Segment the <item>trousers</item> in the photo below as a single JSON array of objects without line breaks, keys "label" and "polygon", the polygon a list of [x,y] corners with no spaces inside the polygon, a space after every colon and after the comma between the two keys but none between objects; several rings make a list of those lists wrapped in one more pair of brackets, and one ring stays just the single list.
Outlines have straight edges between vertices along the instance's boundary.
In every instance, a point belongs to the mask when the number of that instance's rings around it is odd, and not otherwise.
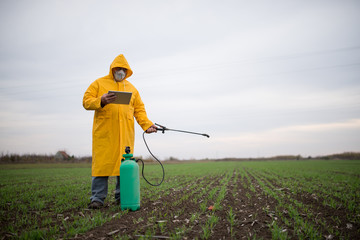
[{"label": "trousers", "polygon": [[[100,202],[104,205],[104,201],[107,196],[108,192],[108,178],[110,177],[92,177],[92,182],[91,189],[92,195],[90,198],[91,202],[96,201]],[[115,200],[118,202],[120,202],[120,177],[118,176],[116,176],[116,181],[115,196]]]}]

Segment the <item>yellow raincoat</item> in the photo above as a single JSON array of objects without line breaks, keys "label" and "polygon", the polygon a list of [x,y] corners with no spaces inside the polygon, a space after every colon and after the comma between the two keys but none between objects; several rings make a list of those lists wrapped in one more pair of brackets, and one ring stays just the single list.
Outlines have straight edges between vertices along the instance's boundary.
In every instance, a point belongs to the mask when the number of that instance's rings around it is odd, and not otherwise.
[{"label": "yellow raincoat", "polygon": [[[92,176],[119,176],[120,167],[122,155],[125,153],[125,147],[130,146],[132,153],[134,149],[134,116],[144,131],[154,124],[147,118],[147,116],[144,105],[136,88],[129,82],[126,79],[132,75],[132,71],[124,56],[121,54],[115,58],[110,67],[109,75],[96,80],[89,86],[84,95],[83,100],[83,105],[86,110],[95,110],[93,123],[92,140]],[[132,92],[132,97],[129,105],[117,104],[108,104],[101,108],[101,96],[110,90]],[[112,71],[116,67],[127,68],[126,76],[122,82],[115,82]]]}]

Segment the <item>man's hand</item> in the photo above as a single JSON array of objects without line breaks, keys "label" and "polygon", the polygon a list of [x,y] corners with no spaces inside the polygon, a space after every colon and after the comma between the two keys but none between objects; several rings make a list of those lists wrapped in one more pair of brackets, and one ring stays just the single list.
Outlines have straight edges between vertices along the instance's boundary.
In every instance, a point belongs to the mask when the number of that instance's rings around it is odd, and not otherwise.
[{"label": "man's hand", "polygon": [[146,133],[150,133],[157,132],[157,127],[154,125],[150,126],[146,131]]},{"label": "man's hand", "polygon": [[103,107],[108,104],[114,102],[116,99],[116,95],[113,93],[104,93],[106,94],[102,95],[101,100],[101,106]]}]

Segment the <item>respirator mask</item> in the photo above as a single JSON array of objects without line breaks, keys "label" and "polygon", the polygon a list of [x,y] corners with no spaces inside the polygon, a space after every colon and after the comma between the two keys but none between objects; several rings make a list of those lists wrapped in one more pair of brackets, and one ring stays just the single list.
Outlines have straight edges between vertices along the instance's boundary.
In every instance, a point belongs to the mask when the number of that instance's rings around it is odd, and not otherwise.
[{"label": "respirator mask", "polygon": [[114,72],[114,77],[116,81],[122,81],[126,76],[126,72],[122,69],[118,70]]}]

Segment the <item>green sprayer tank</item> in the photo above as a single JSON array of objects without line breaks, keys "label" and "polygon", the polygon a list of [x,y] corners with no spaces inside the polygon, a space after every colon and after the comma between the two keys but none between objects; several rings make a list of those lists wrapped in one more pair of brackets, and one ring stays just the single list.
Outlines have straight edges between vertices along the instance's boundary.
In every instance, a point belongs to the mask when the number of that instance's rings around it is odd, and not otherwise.
[{"label": "green sprayer tank", "polygon": [[130,154],[130,147],[126,147],[125,152],[127,153],[123,155],[123,159],[121,160],[120,173],[120,199],[121,209],[124,210],[128,209],[133,211],[140,210],[140,188],[139,171],[139,167],[136,161],[133,157],[133,154]]}]

